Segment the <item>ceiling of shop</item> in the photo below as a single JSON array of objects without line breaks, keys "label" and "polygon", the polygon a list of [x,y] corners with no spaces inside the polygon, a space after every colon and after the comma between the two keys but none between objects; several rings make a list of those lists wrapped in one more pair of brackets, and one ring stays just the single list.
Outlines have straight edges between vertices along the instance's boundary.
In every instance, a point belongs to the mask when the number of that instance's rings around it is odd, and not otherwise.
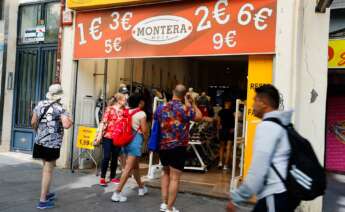
[{"label": "ceiling of shop", "polygon": [[224,61],[224,62],[228,61],[235,62],[233,61],[238,62],[247,62],[248,60],[248,56],[212,56],[208,57],[197,57],[193,58],[193,60],[202,61]]}]

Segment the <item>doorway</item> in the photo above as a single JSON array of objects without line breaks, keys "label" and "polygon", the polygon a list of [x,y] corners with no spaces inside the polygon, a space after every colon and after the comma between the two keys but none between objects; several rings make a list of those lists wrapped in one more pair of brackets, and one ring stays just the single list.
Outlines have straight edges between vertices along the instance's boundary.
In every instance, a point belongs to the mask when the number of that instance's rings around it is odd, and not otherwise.
[{"label": "doorway", "polygon": [[60,4],[56,1],[47,1],[43,3],[25,4],[19,7],[16,64],[16,71],[14,93],[14,106],[12,132],[12,150],[16,151],[31,152],[33,147],[34,136],[34,132],[30,124],[33,110],[39,100],[44,99],[49,86],[54,82],[56,69],[57,46],[58,36],[60,9]]}]

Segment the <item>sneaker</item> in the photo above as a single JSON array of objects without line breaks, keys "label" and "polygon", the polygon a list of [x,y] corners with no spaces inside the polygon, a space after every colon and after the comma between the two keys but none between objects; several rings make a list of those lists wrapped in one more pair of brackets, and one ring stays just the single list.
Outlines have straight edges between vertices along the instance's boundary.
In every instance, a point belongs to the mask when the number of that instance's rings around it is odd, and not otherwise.
[{"label": "sneaker", "polygon": [[114,178],[109,181],[116,184],[118,184],[120,183],[120,179],[118,178]]},{"label": "sneaker", "polygon": [[105,187],[107,186],[107,182],[106,182],[105,178],[100,178],[99,185]]},{"label": "sneaker", "polygon": [[147,194],[148,193],[148,189],[145,185],[143,188],[139,188],[138,190],[138,194],[139,196],[143,196]]},{"label": "sneaker", "polygon": [[167,209],[166,212],[179,212],[179,210],[178,210],[174,207],[173,206],[172,210]]},{"label": "sneaker", "polygon": [[163,203],[160,205],[160,211],[165,212],[167,209],[167,204]]},{"label": "sneaker", "polygon": [[120,193],[114,192],[111,198],[112,201],[115,202],[125,202],[127,201],[127,197],[124,196]]},{"label": "sneaker", "polygon": [[50,201],[42,202],[40,201],[37,206],[38,209],[47,209],[55,207],[55,206],[54,202]]},{"label": "sneaker", "polygon": [[52,201],[56,199],[56,194],[54,193],[48,193],[46,196],[46,200],[48,201]]}]

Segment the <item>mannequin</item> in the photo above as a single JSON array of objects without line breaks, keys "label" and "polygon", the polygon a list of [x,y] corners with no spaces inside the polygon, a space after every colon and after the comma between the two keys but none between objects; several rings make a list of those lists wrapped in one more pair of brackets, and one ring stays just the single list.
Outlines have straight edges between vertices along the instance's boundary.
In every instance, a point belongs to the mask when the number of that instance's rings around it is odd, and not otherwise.
[{"label": "mannequin", "polygon": [[199,95],[198,93],[194,92],[194,89],[193,88],[189,88],[188,92],[189,96],[190,94],[191,96],[194,100],[195,101],[198,99]]},{"label": "mannequin", "polygon": [[104,97],[102,92],[97,100],[95,110],[95,118],[97,126],[98,127],[102,118],[103,114],[103,108],[107,105],[104,105]]}]

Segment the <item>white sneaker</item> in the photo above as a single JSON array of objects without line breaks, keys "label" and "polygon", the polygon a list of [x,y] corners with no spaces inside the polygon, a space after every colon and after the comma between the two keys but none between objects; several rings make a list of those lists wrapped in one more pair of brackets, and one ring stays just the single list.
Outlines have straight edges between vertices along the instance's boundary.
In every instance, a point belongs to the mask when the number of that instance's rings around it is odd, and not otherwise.
[{"label": "white sneaker", "polygon": [[111,198],[112,201],[115,202],[125,202],[127,201],[127,197],[124,196],[120,193],[114,192]]},{"label": "white sneaker", "polygon": [[168,210],[167,208],[166,212],[179,212],[179,210],[178,210],[174,207],[173,206],[172,210]]},{"label": "white sneaker", "polygon": [[147,194],[148,193],[148,189],[145,185],[143,188],[139,188],[138,190],[138,194],[139,196],[143,196]]},{"label": "white sneaker", "polygon": [[167,208],[167,204],[163,203],[160,205],[160,211],[165,212],[179,212],[179,210],[177,210],[174,206],[172,210],[168,210]]},{"label": "white sneaker", "polygon": [[165,212],[167,209],[167,204],[163,203],[160,205],[160,211]]}]

